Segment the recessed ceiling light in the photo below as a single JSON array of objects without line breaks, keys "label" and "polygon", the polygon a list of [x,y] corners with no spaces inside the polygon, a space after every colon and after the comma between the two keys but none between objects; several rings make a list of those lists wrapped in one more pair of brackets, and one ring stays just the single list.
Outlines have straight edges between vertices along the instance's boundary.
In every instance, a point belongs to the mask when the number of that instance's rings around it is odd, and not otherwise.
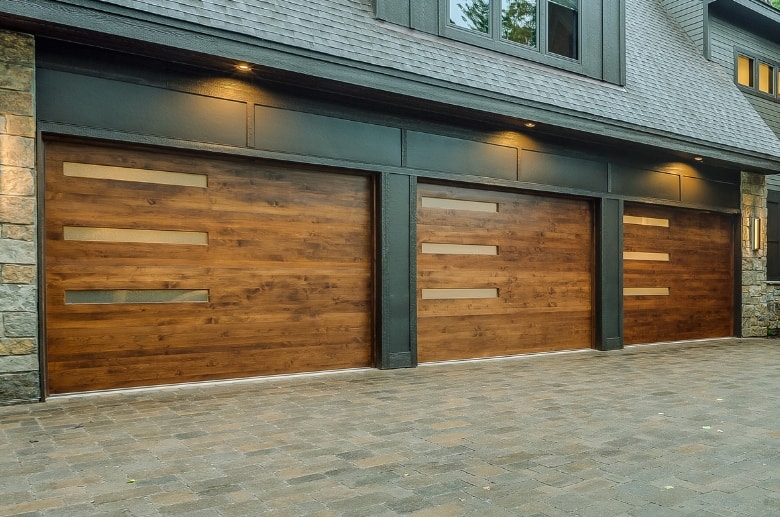
[{"label": "recessed ceiling light", "polygon": [[244,63],[240,63],[236,65],[236,69],[243,72],[248,72],[252,70],[251,66],[248,64]]},{"label": "recessed ceiling light", "polygon": [[524,126],[528,128],[534,128],[536,125],[536,123],[532,121],[527,121],[523,123]]},{"label": "recessed ceiling light", "polygon": [[698,162],[702,162],[704,161],[703,157],[699,156],[694,156],[694,160]]}]

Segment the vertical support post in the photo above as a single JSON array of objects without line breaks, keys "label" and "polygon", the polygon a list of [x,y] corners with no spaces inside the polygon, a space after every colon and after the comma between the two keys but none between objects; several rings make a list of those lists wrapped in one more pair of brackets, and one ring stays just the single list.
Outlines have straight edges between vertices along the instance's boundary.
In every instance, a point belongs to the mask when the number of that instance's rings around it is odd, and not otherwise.
[{"label": "vertical support post", "polygon": [[377,356],[377,367],[383,369],[413,367],[417,366],[416,334],[416,178],[397,174],[381,174],[379,180],[377,211],[379,222],[377,246],[377,297],[379,306],[377,328],[378,345]]},{"label": "vertical support post", "polygon": [[35,41],[33,36],[0,29],[0,67],[3,71],[0,81],[0,404],[39,399],[41,395],[38,332],[38,253],[36,238],[36,191],[35,56]]},{"label": "vertical support post", "polygon": [[623,206],[623,200],[602,198],[599,203],[597,214],[597,261],[596,296],[597,324],[596,349],[604,351],[623,348]]},{"label": "vertical support post", "polygon": [[769,323],[767,281],[767,195],[766,176],[754,173],[744,172],[741,175],[741,227],[739,248],[741,252],[741,293],[740,300],[741,310],[735,311],[741,313],[741,321],[735,321],[742,326],[736,328],[737,334],[746,337],[766,336]]}]

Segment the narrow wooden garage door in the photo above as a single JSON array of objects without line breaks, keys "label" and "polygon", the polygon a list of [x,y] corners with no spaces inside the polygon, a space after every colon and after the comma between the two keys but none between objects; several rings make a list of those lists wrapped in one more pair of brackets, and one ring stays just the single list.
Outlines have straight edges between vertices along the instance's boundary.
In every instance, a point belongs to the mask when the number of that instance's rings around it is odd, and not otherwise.
[{"label": "narrow wooden garage door", "polygon": [[593,268],[593,217],[590,203],[581,200],[420,184],[418,191],[417,259],[418,317],[418,355],[421,362],[493,356],[591,347],[593,340],[592,288]]},{"label": "narrow wooden garage door", "polygon": [[371,322],[372,277],[371,190],[369,177],[305,171],[258,161],[221,159],[57,142],[46,143],[46,350],[49,393],[57,393],[366,366],[372,363]]},{"label": "narrow wooden garage door", "polygon": [[624,338],[626,344],[632,344],[732,336],[734,332],[734,255],[733,216],[692,210],[626,203],[624,213]]}]

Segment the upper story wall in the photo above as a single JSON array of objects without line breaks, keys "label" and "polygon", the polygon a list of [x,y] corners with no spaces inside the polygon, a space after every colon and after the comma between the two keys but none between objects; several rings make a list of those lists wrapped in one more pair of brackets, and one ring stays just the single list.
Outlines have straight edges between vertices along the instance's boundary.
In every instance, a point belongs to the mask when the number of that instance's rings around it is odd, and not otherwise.
[{"label": "upper story wall", "polygon": [[[736,63],[738,54],[742,54],[769,64],[775,67],[775,76],[780,72],[780,42],[768,38],[780,36],[780,27],[777,28],[778,35],[771,34],[766,30],[772,30],[763,27],[759,30],[748,22],[741,24],[734,23],[737,19],[728,12],[721,12],[713,8],[709,21],[710,55],[711,59],[723,67],[727,73],[731,73],[736,85]],[[757,91],[746,88],[740,88],[750,103],[776,135],[780,136],[780,97],[775,93],[774,99]],[[776,93],[780,78],[774,77],[774,87]]]}]

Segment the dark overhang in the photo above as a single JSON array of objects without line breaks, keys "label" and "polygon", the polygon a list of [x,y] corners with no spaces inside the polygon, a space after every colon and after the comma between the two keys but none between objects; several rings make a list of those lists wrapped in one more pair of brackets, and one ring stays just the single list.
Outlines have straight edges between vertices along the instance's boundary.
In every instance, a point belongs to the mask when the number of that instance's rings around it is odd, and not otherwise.
[{"label": "dark overhang", "polygon": [[713,0],[710,4],[710,12],[721,17],[753,34],[780,45],[780,10],[776,9],[770,5],[760,0]]}]

